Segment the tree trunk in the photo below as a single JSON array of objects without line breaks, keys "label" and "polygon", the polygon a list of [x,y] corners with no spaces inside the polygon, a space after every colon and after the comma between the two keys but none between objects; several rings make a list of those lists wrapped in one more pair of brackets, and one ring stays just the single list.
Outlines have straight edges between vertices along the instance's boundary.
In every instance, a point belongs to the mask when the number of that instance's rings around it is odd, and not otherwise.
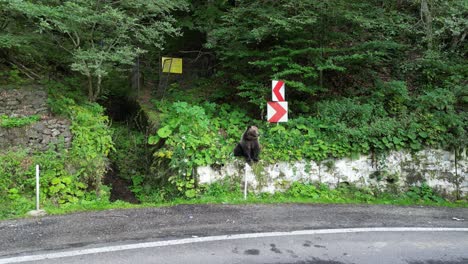
[{"label": "tree trunk", "polygon": [[455,35],[453,38],[452,42],[451,49],[454,50],[456,49],[459,43],[463,43],[463,42],[465,39],[467,35],[468,34],[466,30],[462,33],[462,34],[460,38],[458,39]]},{"label": "tree trunk", "polygon": [[94,94],[94,98],[93,102],[97,101],[98,98],[101,92],[101,90],[102,76],[100,75],[99,74],[97,78],[96,89]]},{"label": "tree trunk", "polygon": [[88,81],[88,100],[92,102],[94,102],[94,92],[92,76],[89,74],[87,75]]},{"label": "tree trunk", "polygon": [[432,15],[429,9],[428,0],[421,0],[421,17],[425,25],[426,35],[428,48],[430,51],[433,47],[433,41],[432,22]]}]

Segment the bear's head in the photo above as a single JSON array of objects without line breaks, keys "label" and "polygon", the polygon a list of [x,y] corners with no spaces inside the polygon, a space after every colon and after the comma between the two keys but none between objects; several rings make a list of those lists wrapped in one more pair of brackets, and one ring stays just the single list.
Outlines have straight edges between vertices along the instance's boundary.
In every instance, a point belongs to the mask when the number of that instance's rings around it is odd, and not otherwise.
[{"label": "bear's head", "polygon": [[259,135],[258,127],[254,126],[249,126],[244,134],[245,139],[250,140],[254,140],[258,138],[260,134]]}]

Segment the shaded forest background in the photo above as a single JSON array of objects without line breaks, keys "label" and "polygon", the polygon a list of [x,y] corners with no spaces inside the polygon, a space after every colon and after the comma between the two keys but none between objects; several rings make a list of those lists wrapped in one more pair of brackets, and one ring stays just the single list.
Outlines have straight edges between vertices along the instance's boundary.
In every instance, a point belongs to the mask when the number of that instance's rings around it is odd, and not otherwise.
[{"label": "shaded forest background", "polygon": [[[143,65],[154,65],[146,75],[158,81],[159,56],[192,54],[191,60],[208,56],[210,61],[201,71],[210,72],[209,81],[213,99],[233,103],[249,103],[263,109],[268,96],[269,81],[273,78],[287,80],[289,100],[293,102],[293,116],[312,112],[316,103],[330,98],[349,97],[381,99],[391,92],[394,97],[414,96],[428,93],[433,96],[447,92],[445,98],[453,96],[459,100],[466,85],[466,63],[467,3],[459,0],[355,1],[334,0],[330,1],[147,1],[132,0],[122,1],[39,1],[1,0],[1,11],[0,59],[4,70],[2,81],[12,78],[15,70],[26,79],[36,79],[84,76],[84,86],[91,84],[89,99],[94,101],[112,90],[111,80],[123,75],[127,78],[138,57]],[[406,98],[394,98],[401,101]]]},{"label": "shaded forest background", "polygon": [[[158,99],[172,94],[172,99],[194,103],[205,101],[221,104],[225,103],[247,111],[251,118],[265,120],[265,106],[270,96],[270,80],[285,79],[291,118],[314,116],[345,124],[352,129],[365,124],[376,123],[373,127],[391,123],[394,117],[410,126],[413,121],[428,123],[428,131],[415,127],[413,132],[422,132],[422,139],[428,137],[444,146],[466,145],[467,61],[468,4],[461,0],[350,1],[344,0],[318,1],[220,1],[147,1],[137,0],[115,1],[93,1],[89,0],[63,1],[52,0],[42,1],[1,0],[0,64],[2,68],[2,82],[6,83],[20,79],[37,81],[47,79],[58,80],[73,78],[74,89],[86,91],[89,101],[105,100],[109,95],[128,96],[139,87],[150,89]],[[160,56],[184,57],[186,70],[182,76],[160,75]],[[135,85],[135,70],[140,81]]]}]

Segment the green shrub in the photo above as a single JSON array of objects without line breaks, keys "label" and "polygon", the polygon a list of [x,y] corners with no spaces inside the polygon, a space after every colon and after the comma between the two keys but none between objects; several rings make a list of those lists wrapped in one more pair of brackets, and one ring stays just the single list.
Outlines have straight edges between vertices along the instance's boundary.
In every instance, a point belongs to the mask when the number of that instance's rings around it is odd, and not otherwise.
[{"label": "green shrub", "polygon": [[405,194],[406,197],[416,202],[433,202],[440,203],[445,202],[445,199],[444,199],[436,194],[432,188],[427,185],[427,183],[423,183],[419,186],[412,186]]},{"label": "green shrub", "polygon": [[[58,147],[58,151],[51,148],[47,151],[30,155],[25,151],[13,151],[0,155],[0,163],[3,165],[0,169],[0,187],[2,191],[0,191],[1,197],[8,197],[7,201],[12,205],[16,203],[29,204],[34,204],[35,190],[35,170],[36,164],[40,164],[41,201],[47,201],[57,205],[76,202],[83,197],[85,191],[87,186],[79,181],[76,174],[71,173],[66,167],[70,157],[66,153],[63,148]],[[7,208],[5,209],[21,213],[15,208]]]},{"label": "green shrub", "polygon": [[96,103],[91,103],[86,100],[85,97],[76,92],[71,91],[70,87],[60,83],[51,83],[49,86],[49,97],[48,102],[49,106],[54,113],[63,115],[72,120],[70,129],[73,135],[72,147],[69,152],[70,158],[69,162],[71,167],[78,171],[76,178],[90,189],[94,189],[98,194],[102,183],[101,182],[104,175],[107,170],[109,153],[115,149],[112,139],[112,132],[109,126],[109,118],[105,116],[103,107]]},{"label": "green shrub", "polygon": [[14,65],[11,67],[6,69],[2,69],[2,71],[0,71],[0,83],[4,84],[3,83],[11,85],[21,85],[27,82],[21,75],[21,73],[16,65]]},{"label": "green shrub", "polygon": [[422,95],[417,98],[417,105],[422,111],[427,112],[440,111],[444,111],[448,112],[453,110],[456,100],[454,95],[451,91],[447,89],[438,88],[431,91],[427,91]]},{"label": "green shrub", "polygon": [[73,135],[73,140],[72,147],[70,152],[73,158],[74,164],[79,168],[81,172],[79,176],[79,180],[98,191],[101,185],[102,178],[107,170],[109,152],[114,150],[111,131],[108,124],[108,117],[103,115],[103,108],[96,104],[90,104],[85,106],[70,106],[70,116],[72,123],[70,128]]},{"label": "green shrub", "polygon": [[147,168],[148,169],[151,160],[147,153],[148,151],[147,140],[144,134],[131,128],[124,124],[114,123],[113,126],[113,141],[115,145],[115,151],[111,153],[110,159],[117,165],[120,178],[130,180],[136,176],[148,174]]},{"label": "green shrub", "polygon": [[321,192],[315,185],[311,184],[305,184],[297,182],[294,182],[286,192],[286,195],[296,198],[302,197],[303,198],[309,198],[316,199],[320,197]]},{"label": "green shrub", "polygon": [[382,109],[385,109],[388,114],[392,116],[398,116],[402,114],[406,114],[407,108],[411,100],[408,89],[405,82],[401,81],[397,81],[383,82],[379,81],[376,85],[376,90],[373,94],[372,100],[376,101],[382,105]]},{"label": "green shrub", "polygon": [[161,167],[165,168],[160,178],[168,180],[172,184],[177,187],[178,191],[185,196],[191,198],[195,197],[199,193],[194,176],[195,170],[198,166],[211,165],[221,165],[227,160],[231,153],[235,143],[244,129],[244,125],[248,119],[243,113],[232,109],[225,105],[219,106],[207,103],[200,106],[191,105],[185,102],[178,102],[170,104],[160,103],[157,107],[162,117],[161,126],[155,135],[150,136],[148,140],[149,144],[158,145],[163,145],[154,154],[154,158],[153,167],[156,167],[161,172]]},{"label": "green shrub", "polygon": [[26,151],[16,151],[14,152],[8,152],[0,155],[0,164],[3,164],[0,167],[0,198],[9,197],[11,193],[10,190],[16,190],[16,193],[22,194],[25,187],[30,185],[25,183],[34,179],[28,179],[28,176],[26,172],[30,167],[33,162],[29,159]]},{"label": "green shrub", "polygon": [[330,123],[334,122],[343,123],[350,127],[354,127],[364,125],[368,125],[372,120],[375,116],[375,112],[385,112],[380,109],[375,109],[375,106],[370,104],[362,104],[357,101],[350,98],[345,98],[341,100],[328,101],[324,101],[317,103],[317,114],[320,118],[320,119],[329,121]]},{"label": "green shrub", "polygon": [[[112,134],[108,124],[108,119],[103,114],[103,108],[96,104],[77,102],[73,99],[61,96],[56,91],[50,93],[49,102],[51,109],[71,119],[72,123],[70,128],[73,135],[72,147],[65,150],[63,141],[49,147],[48,151],[33,153],[29,153],[24,150],[12,151],[0,154],[0,200],[5,202],[0,209],[0,217],[8,217],[23,214],[27,208],[32,209],[34,204],[35,174],[35,165],[39,163],[41,171],[41,202],[56,205],[54,206],[77,203],[82,200],[93,199],[106,192],[101,189],[101,182],[108,165],[107,157],[113,149]],[[33,117],[26,120],[34,120],[38,118]],[[94,192],[94,196],[89,193]]]},{"label": "green shrub", "polygon": [[194,179],[194,173],[197,167],[207,165],[218,166],[232,160],[232,150],[247,126],[253,124],[259,126],[261,134],[260,141],[262,147],[261,160],[266,163],[273,163],[281,161],[312,160],[319,161],[329,158],[353,157],[360,154],[383,153],[393,150],[407,149],[418,151],[426,146],[447,148],[462,143],[466,138],[466,132],[463,128],[465,116],[454,112],[454,99],[446,99],[444,108],[435,108],[441,101],[440,91],[436,92],[437,96],[422,96],[421,103],[410,103],[406,86],[401,82],[394,82],[384,86],[389,89],[383,93],[382,98],[361,104],[357,99],[345,98],[321,102],[316,105],[317,116],[302,116],[290,119],[288,123],[272,124],[248,118],[246,113],[228,106],[209,103],[194,105],[183,102],[168,103],[164,101],[156,105],[161,114],[161,126],[155,135],[149,136],[149,143],[158,147],[154,154],[153,172],[158,173],[160,179],[167,179],[187,197],[195,197],[199,192]]}]

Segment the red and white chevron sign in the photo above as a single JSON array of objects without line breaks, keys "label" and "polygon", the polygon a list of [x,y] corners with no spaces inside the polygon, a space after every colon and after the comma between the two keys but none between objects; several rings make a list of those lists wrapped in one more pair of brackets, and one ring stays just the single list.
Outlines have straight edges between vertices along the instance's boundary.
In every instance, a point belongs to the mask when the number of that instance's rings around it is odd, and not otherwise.
[{"label": "red and white chevron sign", "polygon": [[285,101],[285,82],[280,80],[279,81],[275,80],[273,80],[272,83],[272,100],[275,101],[280,102]]},{"label": "red and white chevron sign", "polygon": [[288,102],[267,102],[267,119],[269,123],[287,122],[288,120]]}]

